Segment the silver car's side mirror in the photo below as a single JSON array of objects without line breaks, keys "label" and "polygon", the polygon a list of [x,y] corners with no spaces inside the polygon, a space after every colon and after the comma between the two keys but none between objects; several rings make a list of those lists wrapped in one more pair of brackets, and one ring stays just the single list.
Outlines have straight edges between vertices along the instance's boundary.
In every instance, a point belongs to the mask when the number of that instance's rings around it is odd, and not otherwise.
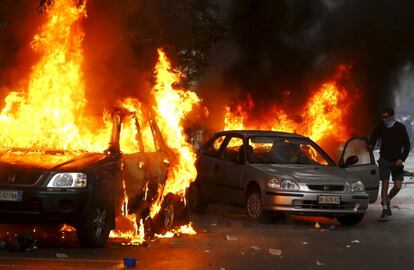
[{"label": "silver car's side mirror", "polygon": [[348,157],[345,162],[345,167],[348,167],[353,165],[357,163],[359,160],[358,156],[354,155],[352,155]]}]

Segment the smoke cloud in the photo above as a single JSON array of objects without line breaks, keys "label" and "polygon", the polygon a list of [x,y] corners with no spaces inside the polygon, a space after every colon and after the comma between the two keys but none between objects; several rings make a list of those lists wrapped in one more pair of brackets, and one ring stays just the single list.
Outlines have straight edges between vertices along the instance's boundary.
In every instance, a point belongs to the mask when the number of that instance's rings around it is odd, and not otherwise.
[{"label": "smoke cloud", "polygon": [[[249,94],[255,102],[258,111],[272,104],[277,104],[292,111],[298,110],[304,105],[310,92],[332,76],[340,64],[352,66],[350,76],[342,82],[352,91],[358,91],[360,100],[351,113],[351,120],[356,119],[354,128],[361,134],[366,134],[372,127],[381,108],[386,105],[405,106],[402,102],[412,91],[410,81],[414,59],[414,18],[411,13],[414,8],[414,1],[408,0],[391,1],[387,0],[323,0],[311,1],[289,0],[282,1],[264,0],[215,0],[220,9],[220,19],[227,30],[226,36],[210,50],[208,58],[210,66],[194,84],[210,111],[210,116],[205,122],[207,126],[217,127],[217,123],[222,123],[223,107],[232,101],[245,100]],[[158,0],[163,9],[152,8],[150,1],[122,1],[101,0],[88,2],[88,17],[84,23],[85,31],[84,50],[85,54],[84,71],[89,109],[93,112],[101,112],[103,108],[110,108],[116,99],[132,95],[143,100],[148,99],[148,92],[152,85],[153,75],[152,68],[156,60],[157,39],[131,31],[130,24],[142,22],[141,29],[159,31],[166,25],[174,25],[174,21],[157,21],[160,16],[159,12],[165,9],[171,1]],[[36,12],[37,2],[22,0],[1,0],[0,5],[0,93],[3,98],[11,89],[18,89],[18,81],[28,73],[37,56],[30,50],[30,41],[45,16]],[[177,31],[177,40],[185,37],[185,31]],[[133,44],[137,39],[143,42]],[[146,22],[152,22],[147,28]]]},{"label": "smoke cloud", "polygon": [[[364,1],[355,0],[341,1],[330,0],[310,1],[291,0],[281,1],[263,0],[265,1],[244,0],[228,2],[216,0],[227,11],[221,16],[228,25],[228,36],[226,41],[220,43],[212,53],[210,59],[212,63],[210,71],[201,79],[199,88],[207,103],[211,101],[209,106],[220,106],[232,100],[245,99],[248,93],[258,104],[257,109],[274,102],[296,110],[303,105],[311,90],[325,80],[329,79],[339,64],[353,66],[347,85],[350,89],[359,91],[360,104],[355,104],[354,109],[351,113],[351,118],[360,120],[354,122],[356,131],[360,134],[367,134],[375,123],[378,114],[382,107],[387,105],[396,106],[394,88],[396,80],[406,63],[413,63],[414,57],[414,18],[411,13],[414,8],[414,2],[409,0],[389,1],[385,0],[373,1],[368,0]],[[228,96],[222,104],[217,105],[217,97]],[[406,91],[413,91],[410,85]],[[284,93],[290,93],[288,99]]]}]

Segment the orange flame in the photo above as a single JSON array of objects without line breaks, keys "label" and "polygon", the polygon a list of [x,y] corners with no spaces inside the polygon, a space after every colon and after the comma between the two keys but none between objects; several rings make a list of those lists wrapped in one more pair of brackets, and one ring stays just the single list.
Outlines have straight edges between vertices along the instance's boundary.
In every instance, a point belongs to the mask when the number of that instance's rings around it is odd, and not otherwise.
[{"label": "orange flame", "polygon": [[182,234],[193,235],[197,234],[197,232],[193,229],[192,224],[192,222],[188,223],[190,224],[183,225],[180,227],[176,229],[172,229],[172,230],[167,232],[164,234],[156,234],[156,237],[161,238],[171,238]]},{"label": "orange flame", "polygon": [[[102,119],[85,116],[84,112],[87,104],[82,67],[84,61],[82,45],[84,32],[81,26],[82,19],[86,18],[86,0],[79,6],[78,0],[56,0],[51,8],[47,10],[47,21],[39,30],[39,34],[35,35],[32,42],[32,49],[40,56],[40,60],[33,66],[24,90],[10,92],[5,99],[5,105],[0,112],[0,125],[7,128],[0,129],[0,148],[58,149],[63,150],[83,150],[101,152],[107,148],[111,132],[111,119],[109,113],[104,112]],[[184,195],[184,191],[196,176],[195,155],[184,133],[182,122],[186,116],[199,101],[197,95],[193,92],[175,88],[174,84],[178,82],[181,75],[178,71],[173,70],[165,54],[159,49],[160,59],[156,68],[157,83],[153,92],[156,103],[154,107],[156,121],[160,124],[160,129],[172,154],[172,160],[167,161],[170,165],[167,183],[151,212],[155,215],[165,194],[171,193]],[[118,217],[121,230],[111,232],[111,236],[127,238],[134,244],[140,243],[144,240],[143,223],[141,219],[138,231],[135,215],[128,215],[124,210],[124,216]],[[137,152],[136,131],[132,122],[127,122],[122,128],[120,142],[122,152]],[[142,119],[141,103],[133,98],[120,101],[118,105],[128,110],[137,112],[137,118]],[[145,149],[152,152],[156,147],[150,143],[151,131],[150,126],[142,126],[142,133]],[[177,230],[190,234],[194,232],[190,224]],[[125,193],[123,207],[127,207],[128,199]],[[28,155],[26,150],[23,154]]]},{"label": "orange flame", "polygon": [[[320,142],[327,138],[334,138],[342,142],[349,137],[350,132],[346,127],[345,120],[353,100],[349,95],[347,89],[338,84],[335,80],[330,80],[322,85],[308,100],[302,111],[295,114],[300,116],[300,120],[294,119],[282,109],[275,106],[262,115],[254,115],[253,111],[255,104],[248,95],[247,102],[226,107],[225,116],[224,115],[225,130],[238,129],[260,129],[298,133],[307,136],[316,141]],[[338,70],[336,77],[341,77],[341,73],[348,69],[341,65]]]},{"label": "orange flame", "polygon": [[162,198],[169,193],[178,194],[184,197],[185,190],[189,187],[190,183],[195,180],[197,173],[195,166],[196,156],[192,147],[187,141],[187,136],[185,135],[182,123],[185,118],[192,110],[194,105],[199,104],[200,100],[194,92],[176,87],[182,75],[179,71],[172,69],[169,61],[163,51],[158,49],[159,58],[155,68],[156,84],[153,90],[153,94],[156,102],[154,109],[157,113],[156,118],[157,122],[169,148],[174,154],[175,159],[170,161],[170,168],[165,186],[162,195],[157,202],[151,209],[151,216],[156,215],[159,211]]},{"label": "orange flame", "polygon": [[[159,186],[159,196],[155,202],[151,207],[150,212],[152,218],[160,211],[162,202],[165,196],[170,193],[179,194],[184,201],[185,190],[191,182],[195,180],[197,174],[195,166],[196,156],[192,147],[188,142],[183,128],[182,123],[186,116],[193,108],[193,106],[199,104],[200,100],[194,92],[182,89],[177,89],[175,86],[179,81],[182,75],[179,71],[171,69],[171,65],[164,52],[159,48],[159,59],[155,68],[156,84],[152,92],[155,100],[155,104],[153,108],[155,112],[155,117],[166,144],[170,150],[170,158],[173,160],[165,160],[169,165],[168,176],[164,187]],[[144,242],[143,222],[141,218],[140,223],[139,232],[134,230],[112,232],[110,237],[119,237],[131,239],[131,243],[138,244]],[[169,238],[181,234],[187,234],[191,235],[196,234],[191,223],[161,234],[154,235],[159,238]],[[126,99],[121,105],[131,111],[141,112],[138,108],[140,104],[137,100],[131,99]],[[136,217],[128,214],[126,217],[135,224]],[[152,139],[147,139],[143,131],[143,138],[145,145]],[[127,205],[128,199],[124,191],[124,201]],[[129,138],[134,138],[132,135],[124,137]],[[138,118],[142,117],[138,114]]]},{"label": "orange flame", "polygon": [[0,148],[17,147],[25,148],[93,150],[102,151],[107,145],[110,129],[107,128],[99,132],[91,132],[89,127],[94,126],[95,119],[87,119],[82,115],[86,104],[83,74],[81,68],[83,61],[83,51],[81,45],[84,37],[84,33],[80,24],[82,19],[86,17],[85,1],[82,5],[78,7],[78,1],[55,1],[54,6],[47,11],[47,23],[41,27],[38,34],[34,36],[32,43],[32,49],[41,56],[39,62],[32,67],[32,72],[27,82],[27,89],[19,92],[13,91],[5,98],[6,104],[0,114],[0,125],[8,129],[0,129]]}]

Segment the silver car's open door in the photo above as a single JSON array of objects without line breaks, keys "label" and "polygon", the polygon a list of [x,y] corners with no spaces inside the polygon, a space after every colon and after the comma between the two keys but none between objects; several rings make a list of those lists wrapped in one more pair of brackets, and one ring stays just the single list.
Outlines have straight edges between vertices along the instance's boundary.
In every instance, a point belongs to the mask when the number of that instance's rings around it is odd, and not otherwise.
[{"label": "silver car's open door", "polygon": [[375,202],[378,196],[379,186],[379,171],[378,167],[375,162],[374,156],[369,146],[367,138],[363,137],[354,137],[346,142],[339,161],[338,165],[354,175],[360,178],[364,185],[366,190],[370,197],[370,203]]}]

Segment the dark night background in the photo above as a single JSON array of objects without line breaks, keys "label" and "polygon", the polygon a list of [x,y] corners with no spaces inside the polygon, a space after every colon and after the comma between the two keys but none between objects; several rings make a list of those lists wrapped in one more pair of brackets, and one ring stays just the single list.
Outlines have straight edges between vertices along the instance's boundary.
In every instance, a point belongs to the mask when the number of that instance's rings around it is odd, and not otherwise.
[{"label": "dark night background", "polygon": [[[272,104],[279,104],[295,110],[303,106],[310,90],[331,78],[339,64],[352,66],[349,78],[344,82],[351,91],[358,91],[360,99],[349,116],[357,133],[365,133],[370,130],[381,108],[386,104],[407,110],[413,100],[414,72],[412,64],[414,59],[414,15],[414,1],[408,0],[323,0],[313,1],[287,0],[283,1],[267,0],[216,0],[212,1],[190,0],[128,0],[124,1],[90,0],[88,4],[88,18],[85,22],[86,37],[84,42],[85,56],[85,75],[90,105],[99,108],[118,97],[132,94],[143,97],[152,77],[152,68],[156,60],[156,48],[164,47],[175,65],[187,74],[187,83],[196,89],[210,111],[210,121],[222,114],[222,108],[231,101],[244,100],[249,93],[261,109]],[[15,0],[0,0],[0,92],[2,99],[10,89],[15,89],[22,74],[28,73],[31,65],[36,58],[30,51],[28,45],[43,17],[38,8],[39,1]],[[104,98],[96,99],[96,92],[105,92]],[[291,93],[286,101],[285,92]]]}]

